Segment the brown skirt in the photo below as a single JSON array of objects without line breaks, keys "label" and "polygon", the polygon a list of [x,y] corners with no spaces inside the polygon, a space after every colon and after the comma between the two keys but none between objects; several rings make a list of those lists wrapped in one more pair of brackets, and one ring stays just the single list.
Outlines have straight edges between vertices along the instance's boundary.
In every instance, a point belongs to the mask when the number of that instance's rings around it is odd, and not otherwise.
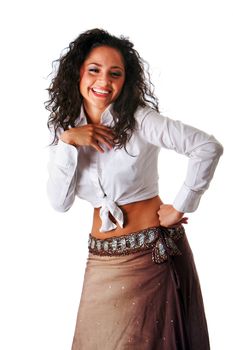
[{"label": "brown skirt", "polygon": [[79,307],[74,337],[72,346],[72,350],[210,350],[208,332],[199,280],[191,250],[186,235],[185,235],[175,243],[182,255],[172,256],[165,262],[157,264],[152,261],[152,249],[142,250],[129,255],[111,256],[100,256],[89,252],[86,267],[82,292]]}]

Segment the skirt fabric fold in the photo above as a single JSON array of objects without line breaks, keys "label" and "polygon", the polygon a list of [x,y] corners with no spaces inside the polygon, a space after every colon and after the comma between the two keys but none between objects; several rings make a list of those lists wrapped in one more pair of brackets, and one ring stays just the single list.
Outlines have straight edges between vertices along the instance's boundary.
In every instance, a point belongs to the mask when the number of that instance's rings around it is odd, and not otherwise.
[{"label": "skirt fabric fold", "polygon": [[183,255],[170,256],[167,262],[157,264],[152,261],[152,250],[148,249],[127,255],[117,256],[99,256],[89,252],[87,262],[73,341],[72,350],[210,350],[207,325],[199,280],[193,256],[186,235],[175,243]]}]

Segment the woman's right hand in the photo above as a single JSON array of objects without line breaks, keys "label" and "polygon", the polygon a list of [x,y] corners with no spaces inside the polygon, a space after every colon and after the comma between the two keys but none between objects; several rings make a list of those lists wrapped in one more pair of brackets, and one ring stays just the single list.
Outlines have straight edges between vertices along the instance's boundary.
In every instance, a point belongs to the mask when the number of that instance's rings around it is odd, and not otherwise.
[{"label": "woman's right hand", "polygon": [[110,128],[103,125],[95,124],[88,124],[78,127],[70,128],[62,133],[59,138],[64,142],[76,146],[90,146],[102,153],[104,153],[104,149],[100,147],[99,143],[105,144],[109,149],[113,149],[113,133]]},{"label": "woman's right hand", "polygon": [[172,205],[168,204],[163,204],[159,206],[161,207],[160,208],[157,213],[158,213],[159,217],[160,225],[166,227],[175,227],[180,225],[181,224],[187,224],[188,220],[188,218],[187,217],[183,217],[184,213],[182,212],[177,211]]}]

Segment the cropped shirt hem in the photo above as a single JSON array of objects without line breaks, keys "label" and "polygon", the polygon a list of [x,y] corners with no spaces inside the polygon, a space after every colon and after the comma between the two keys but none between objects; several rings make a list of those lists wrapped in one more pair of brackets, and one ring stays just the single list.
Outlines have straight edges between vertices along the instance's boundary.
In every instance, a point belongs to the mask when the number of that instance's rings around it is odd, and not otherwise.
[{"label": "cropped shirt hem", "polygon": [[[109,212],[113,215],[122,228],[124,224],[124,216],[118,205],[124,205],[152,198],[158,195],[158,174],[157,165],[159,152],[161,148],[169,149],[186,156],[188,160],[187,172],[184,183],[175,198],[173,205],[179,212],[192,212],[197,209],[202,195],[209,186],[219,159],[223,151],[223,147],[213,136],[191,126],[185,124],[178,120],[174,120],[162,115],[152,108],[148,107],[138,107],[135,113],[136,127],[126,146],[127,150],[114,148],[110,150],[103,144],[104,153],[98,152],[90,146],[83,146],[75,147],[60,140],[56,146],[51,146],[51,154],[49,166],[48,193],[52,205],[60,211],[67,211],[72,205],[76,195],[90,202],[96,208],[101,207],[100,214],[102,222],[101,232],[115,229],[109,219]],[[113,104],[106,108],[101,117],[100,125],[113,126],[114,118]],[[76,127],[86,125],[87,121],[84,110],[83,105],[80,114],[75,122]]]}]

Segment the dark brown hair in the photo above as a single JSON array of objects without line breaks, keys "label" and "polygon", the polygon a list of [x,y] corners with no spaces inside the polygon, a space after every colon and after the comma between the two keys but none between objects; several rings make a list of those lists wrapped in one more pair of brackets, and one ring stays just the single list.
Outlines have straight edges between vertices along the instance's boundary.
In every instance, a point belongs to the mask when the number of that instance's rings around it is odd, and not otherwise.
[{"label": "dark brown hair", "polygon": [[117,148],[125,147],[126,143],[130,138],[135,127],[135,121],[134,114],[138,106],[150,106],[159,113],[158,101],[153,92],[153,85],[150,80],[150,74],[144,68],[145,62],[134,48],[134,45],[126,37],[120,36],[119,38],[110,34],[106,31],[101,29],[93,29],[85,32],[80,35],[73,41],[69,45],[66,49],[66,53],[52,63],[57,63],[58,67],[57,71],[48,89],[50,99],[45,102],[46,109],[50,111],[49,119],[47,124],[49,128],[53,127],[55,136],[53,143],[57,142],[58,138],[56,133],[58,128],[61,127],[66,131],[69,125],[74,128],[74,122],[79,115],[83,99],[79,89],[80,73],[80,69],[87,56],[93,48],[101,46],[108,46],[117,49],[121,54],[124,61],[126,74],[124,84],[121,93],[113,104],[113,111],[115,142]]}]

